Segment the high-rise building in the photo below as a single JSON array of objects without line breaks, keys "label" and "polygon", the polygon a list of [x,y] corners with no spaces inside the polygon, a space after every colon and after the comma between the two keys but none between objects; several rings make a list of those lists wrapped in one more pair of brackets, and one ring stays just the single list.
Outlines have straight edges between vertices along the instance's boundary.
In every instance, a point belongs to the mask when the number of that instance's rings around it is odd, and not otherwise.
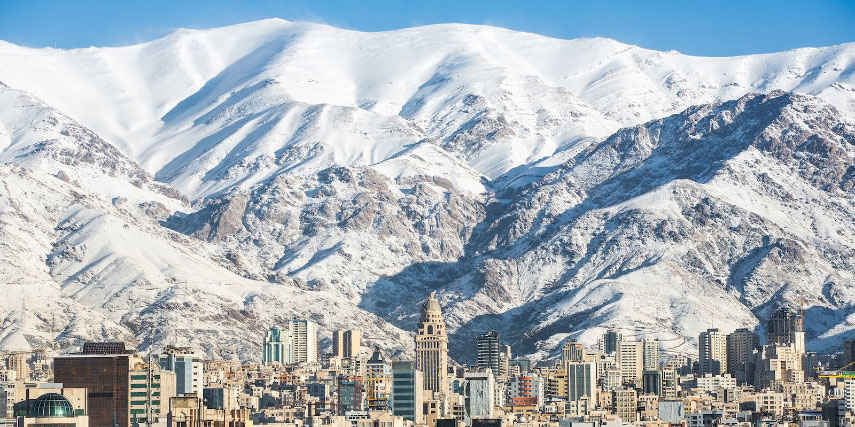
[{"label": "high-rise building", "polygon": [[618,353],[617,355],[619,368],[622,374],[622,381],[629,381],[637,384],[641,383],[644,366],[643,360],[644,352],[643,343],[639,341],[620,341],[618,348]]},{"label": "high-rise building", "polygon": [[544,396],[547,400],[552,399],[567,399],[567,391],[568,381],[566,368],[562,367],[544,367],[538,371],[545,386]]},{"label": "high-rise building", "polygon": [[676,424],[679,425],[683,424],[685,421],[684,405],[682,401],[672,400],[668,400],[662,401],[661,399],[658,405],[658,416],[661,422],[670,425]]},{"label": "high-rise building", "polygon": [[133,368],[129,373],[129,422],[132,426],[135,422],[150,424],[165,421],[169,410],[169,399],[176,395],[176,372],[164,370],[154,363],[149,364],[138,360]]},{"label": "high-rise building", "polygon": [[[855,339],[849,339],[844,341],[843,346],[843,362],[841,365],[841,367],[849,365],[855,362]],[[851,365],[847,370],[855,370]]]},{"label": "high-rise building", "polygon": [[637,403],[637,394],[635,389],[619,389],[613,391],[612,407],[617,416],[625,423],[633,423],[636,421]]},{"label": "high-rise building", "polygon": [[642,387],[642,394],[648,395],[653,394],[653,395],[662,396],[662,374],[660,370],[645,370],[643,374]]},{"label": "high-rise building", "polygon": [[15,376],[18,381],[28,381],[30,372],[29,365],[27,360],[28,356],[26,352],[15,352],[6,357],[6,363],[7,369],[15,372]]},{"label": "high-rise building", "polygon": [[366,375],[365,384],[367,396],[367,405],[369,410],[377,410],[384,411],[388,409],[391,390],[392,386],[391,373],[389,366],[378,347],[366,363]]},{"label": "high-rise building", "polygon": [[526,373],[531,371],[531,360],[523,357],[515,358],[509,360],[509,375],[512,370],[516,373]]},{"label": "high-rise building", "polygon": [[727,372],[731,374],[736,379],[738,384],[753,384],[754,380],[755,362],[755,357],[754,353],[759,349],[759,338],[757,334],[746,328],[741,328],[726,336],[727,357]]},{"label": "high-rise building", "polygon": [[284,365],[293,362],[294,357],[293,352],[293,339],[289,330],[273,326],[266,333],[263,343],[263,365],[270,365],[277,364]]},{"label": "high-rise building", "polygon": [[577,401],[588,396],[589,402],[597,402],[597,366],[596,362],[569,361],[565,363],[566,374],[568,383],[567,392],[568,390],[568,401]]},{"label": "high-rise building", "polygon": [[361,345],[361,330],[349,329],[347,330],[337,330],[333,332],[333,356],[341,358],[354,358],[359,354]]},{"label": "high-rise building", "polygon": [[766,345],[777,344],[793,344],[797,352],[801,353],[805,353],[805,340],[803,320],[803,315],[782,307],[773,313],[767,322],[766,341]]},{"label": "high-rise building", "polygon": [[661,396],[666,400],[672,400],[677,398],[679,390],[678,389],[678,370],[671,368],[663,368],[661,371],[662,382],[661,391]]},{"label": "high-rise building", "polygon": [[392,415],[399,416],[416,424],[422,423],[424,418],[423,405],[424,401],[423,392],[425,388],[423,384],[423,377],[422,372],[417,369],[415,361],[393,361],[391,365],[393,386],[392,389]]},{"label": "high-rise building", "polygon": [[364,409],[363,404],[363,397],[362,393],[363,385],[363,381],[362,377],[343,376],[338,377],[338,388],[337,393],[338,397],[337,412],[338,415],[343,415],[350,411],[361,411]]},{"label": "high-rise building", "polygon": [[584,346],[580,343],[573,341],[568,341],[562,346],[561,357],[563,363],[572,362],[580,362],[584,360],[586,356],[586,352]]},{"label": "high-rise building", "polygon": [[660,361],[660,344],[658,339],[646,338],[642,338],[643,356],[643,370],[647,370],[650,371],[659,369]]},{"label": "high-rise building", "polygon": [[481,369],[489,369],[496,374],[500,374],[501,370],[501,342],[497,331],[489,331],[478,337],[477,342],[477,366]]},{"label": "high-rise building", "polygon": [[474,418],[492,418],[494,413],[495,401],[495,380],[492,373],[489,369],[483,372],[474,372],[466,374],[463,388],[464,404],[464,413],[467,420]]},{"label": "high-rise building", "polygon": [[499,364],[499,371],[494,372],[494,376],[499,376],[505,378],[509,374],[510,368],[509,364],[512,357],[511,349],[511,345],[500,345]]},{"label": "high-rise building", "polygon": [[15,389],[9,387],[5,381],[0,381],[0,418],[10,418],[14,411],[14,399],[11,395],[10,391]]},{"label": "high-rise building", "polygon": [[855,379],[848,378],[843,381],[843,403],[846,412],[855,412]]},{"label": "high-rise building", "polygon": [[718,329],[710,329],[699,334],[699,372],[701,375],[705,374],[720,375],[727,372],[727,339],[725,334]]},{"label": "high-rise building", "polygon": [[292,363],[314,363],[318,362],[318,326],[315,322],[305,319],[293,319],[288,322],[288,329],[293,341],[293,356]]},{"label": "high-rise building", "polygon": [[511,401],[513,406],[539,406],[543,403],[545,392],[544,381],[540,376],[534,373],[530,373],[511,377],[510,386],[510,393]]},{"label": "high-rise building", "polygon": [[602,352],[606,354],[616,353],[619,349],[619,345],[622,340],[622,335],[621,333],[611,329],[608,329],[602,336],[599,341],[599,347]]},{"label": "high-rise building", "polygon": [[432,292],[429,297],[423,304],[415,338],[416,360],[416,368],[424,374],[424,386],[426,390],[430,390],[436,393],[445,393],[447,386],[446,382],[448,361],[448,340],[440,306]]},{"label": "high-rise building", "polygon": [[87,388],[89,419],[90,425],[128,427],[130,418],[129,407],[129,372],[131,371],[133,355],[126,350],[123,343],[86,343],[81,354],[59,356],[54,359],[54,381],[70,388]]},{"label": "high-rise building", "polygon": [[163,353],[158,356],[160,369],[173,372],[175,373],[175,392],[176,396],[183,396],[190,393],[195,393],[196,396],[201,397],[203,393],[204,383],[204,359],[201,354],[190,349],[181,347],[167,346]]}]

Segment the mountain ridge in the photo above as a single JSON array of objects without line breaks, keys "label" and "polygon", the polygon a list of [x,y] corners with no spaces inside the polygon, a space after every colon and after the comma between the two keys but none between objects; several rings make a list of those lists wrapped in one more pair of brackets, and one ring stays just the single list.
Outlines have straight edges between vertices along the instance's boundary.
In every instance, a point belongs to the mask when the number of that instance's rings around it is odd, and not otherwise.
[{"label": "mountain ridge", "polygon": [[[35,94],[108,139],[153,174],[168,175],[162,167],[181,153],[191,154],[194,143],[218,131],[249,143],[237,160],[258,167],[242,185],[251,185],[280,170],[267,161],[283,148],[268,144],[267,139],[293,140],[302,118],[270,116],[263,111],[277,105],[327,105],[360,109],[381,117],[401,117],[452,151],[463,150],[470,167],[494,179],[513,168],[524,167],[583,140],[606,137],[620,127],[644,122],[698,103],[737,97],[754,89],[765,91],[775,89],[818,91],[842,77],[853,85],[851,53],[841,46],[728,58],[707,58],[652,51],[604,39],[562,40],[485,26],[450,25],[371,33],[353,32],[323,25],[272,20],[215,29],[182,32],[137,46],[69,52],[39,51],[38,66],[25,73],[0,65],[0,78],[15,87]],[[208,164],[182,165],[187,172],[177,185],[193,199],[237,183],[223,179],[213,186],[204,173],[214,168],[236,168],[234,162],[220,163],[225,153],[210,153]],[[42,87],[58,76],[42,74],[45,67],[73,77],[76,84]],[[92,69],[103,82],[78,95],[69,89],[87,81]],[[0,56],[27,64],[29,54],[8,46]],[[132,125],[119,117],[85,117],[106,110],[139,117]],[[217,122],[207,124],[211,102],[222,103]],[[309,173],[330,165],[323,153],[313,154],[322,163],[308,168]],[[349,152],[346,162],[373,163],[364,153],[353,158]],[[375,65],[387,71],[387,79],[369,71]],[[274,120],[279,126],[259,129],[260,121]],[[524,94],[543,94],[555,100],[547,102]],[[835,97],[855,97],[842,89],[834,92]],[[197,113],[175,122],[177,107],[182,114]],[[103,92],[105,88],[125,95],[118,97]],[[213,80],[223,87],[211,93]],[[165,73],[169,78],[156,80],[153,76]],[[736,71],[730,78],[723,65]],[[233,173],[247,175],[239,165]],[[255,122],[240,122],[254,116]],[[792,63],[780,69],[779,63]]]}]

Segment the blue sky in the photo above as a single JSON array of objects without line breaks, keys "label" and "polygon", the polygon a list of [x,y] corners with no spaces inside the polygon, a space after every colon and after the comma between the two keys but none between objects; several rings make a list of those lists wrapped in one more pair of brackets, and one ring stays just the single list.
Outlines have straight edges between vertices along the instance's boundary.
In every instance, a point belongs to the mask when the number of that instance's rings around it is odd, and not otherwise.
[{"label": "blue sky", "polygon": [[827,45],[855,41],[855,0],[699,1],[620,1],[614,0],[564,1],[446,0],[414,1],[251,0],[242,2],[215,0],[198,1],[160,0],[136,1],[98,1],[0,0],[0,39],[32,47],[55,46],[65,48],[124,45],[155,39],[177,28],[207,28],[271,17],[324,23],[340,27],[365,31],[385,30],[437,23],[458,22],[493,25],[562,38],[602,36],[657,50],[677,50],[688,54],[718,56],[779,51],[798,47]]}]

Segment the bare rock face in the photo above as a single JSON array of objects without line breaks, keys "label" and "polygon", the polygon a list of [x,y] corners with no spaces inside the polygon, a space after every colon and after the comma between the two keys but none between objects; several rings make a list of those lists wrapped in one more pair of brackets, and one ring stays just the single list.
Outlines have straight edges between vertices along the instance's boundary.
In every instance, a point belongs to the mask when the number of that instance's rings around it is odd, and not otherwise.
[{"label": "bare rock face", "polygon": [[[173,228],[186,234],[190,234],[210,242],[218,242],[235,234],[243,229],[242,218],[248,199],[248,195],[237,192],[232,197],[220,199],[203,208],[204,214],[192,216],[186,221],[181,221],[177,218],[166,221],[168,225],[174,224]],[[204,215],[205,221],[200,219]]]},{"label": "bare rock face", "polygon": [[[365,286],[378,272],[363,271],[356,278],[348,274],[360,266],[378,265],[380,270],[400,269],[413,262],[426,260],[453,261],[463,255],[465,243],[484,214],[481,201],[457,191],[441,178],[405,179],[394,182],[369,168],[350,168],[335,166],[319,171],[315,176],[289,177],[280,176],[247,192],[235,191],[210,200],[197,211],[188,215],[175,215],[166,222],[167,227],[222,245],[228,252],[249,254],[260,273],[278,282],[283,277],[298,277],[307,282],[324,279],[347,294]],[[344,270],[336,271],[334,265],[342,265]]]}]

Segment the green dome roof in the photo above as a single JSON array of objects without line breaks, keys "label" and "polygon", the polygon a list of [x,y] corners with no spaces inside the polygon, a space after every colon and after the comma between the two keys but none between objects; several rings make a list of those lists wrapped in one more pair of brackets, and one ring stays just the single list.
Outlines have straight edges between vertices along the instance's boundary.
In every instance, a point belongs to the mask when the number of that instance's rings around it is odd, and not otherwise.
[{"label": "green dome roof", "polygon": [[70,402],[62,395],[55,393],[48,393],[39,397],[30,405],[29,412],[29,417],[33,418],[54,417],[74,417],[74,411]]}]

